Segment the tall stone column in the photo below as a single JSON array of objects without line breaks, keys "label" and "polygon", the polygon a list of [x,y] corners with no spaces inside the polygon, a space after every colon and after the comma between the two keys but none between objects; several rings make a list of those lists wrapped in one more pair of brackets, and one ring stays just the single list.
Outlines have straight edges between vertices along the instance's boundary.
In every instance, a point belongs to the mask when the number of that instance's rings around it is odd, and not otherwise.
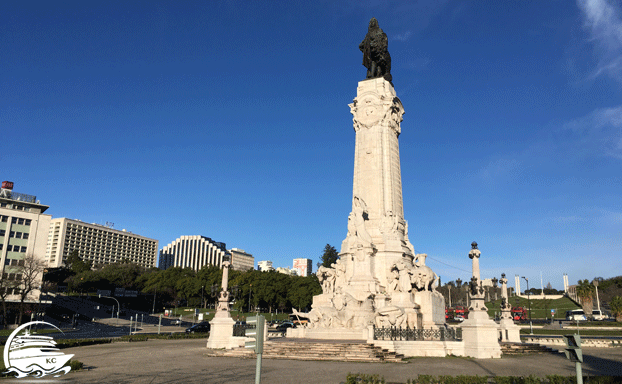
[{"label": "tall stone column", "polygon": [[353,272],[351,277],[352,281],[373,280],[372,290],[380,291],[388,286],[387,275],[392,265],[400,261],[405,253],[411,260],[414,256],[406,232],[406,223],[404,219],[398,137],[401,132],[400,124],[404,113],[404,109],[391,83],[382,78],[375,78],[359,82],[356,97],[350,107],[356,134],[354,164],[352,211],[349,218],[348,234],[342,245],[341,256],[348,261]]},{"label": "tall stone column", "polygon": [[503,273],[500,281],[502,284],[502,296],[501,311],[502,313],[499,325],[499,329],[501,341],[506,342],[511,342],[520,343],[520,328],[514,322],[511,313],[511,309],[512,307],[509,301],[507,289],[507,281],[508,281]]},{"label": "tall stone column", "polygon": [[219,294],[219,300],[217,309],[214,317],[210,322],[210,336],[207,342],[207,348],[219,349],[222,348],[230,349],[239,347],[244,345],[245,337],[233,337],[233,330],[235,322],[231,317],[230,312],[228,285],[228,271],[231,265],[229,260],[223,261],[222,288]]},{"label": "tall stone column", "polygon": [[477,247],[477,243],[473,241],[469,257],[472,261],[473,271],[473,275],[469,284],[469,294],[471,301],[468,317],[462,324],[463,334],[463,340],[465,347],[465,355],[476,358],[497,358],[501,357],[501,351],[499,343],[500,333],[498,324],[489,318],[484,302],[484,290],[481,284],[479,266],[479,260],[481,253]]}]

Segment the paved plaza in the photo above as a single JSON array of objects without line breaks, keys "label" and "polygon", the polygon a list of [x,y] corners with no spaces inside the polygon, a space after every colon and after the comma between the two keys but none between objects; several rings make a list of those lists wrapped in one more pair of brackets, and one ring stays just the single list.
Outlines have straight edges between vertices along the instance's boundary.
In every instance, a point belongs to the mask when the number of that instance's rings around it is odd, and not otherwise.
[{"label": "paved plaza", "polygon": [[[98,383],[207,383],[216,384],[253,383],[256,359],[249,359],[206,356],[206,339],[186,339],[182,340],[151,340],[144,342],[122,342],[65,349],[62,352],[75,354],[74,358],[84,363],[86,370],[73,372],[57,379],[32,379],[32,382]],[[545,376],[550,374],[575,375],[575,366],[562,354],[543,354],[480,360],[454,357],[438,358],[412,358],[406,364],[386,363],[348,363],[332,361],[308,361],[263,359],[262,383],[320,383],[325,384],[344,382],[348,373],[358,373],[377,374],[384,377],[387,382],[399,382],[404,383],[420,374],[437,375],[530,375]],[[583,368],[584,375],[622,375],[622,348],[584,348],[585,361]],[[27,379],[11,379],[6,381],[25,383]]]}]

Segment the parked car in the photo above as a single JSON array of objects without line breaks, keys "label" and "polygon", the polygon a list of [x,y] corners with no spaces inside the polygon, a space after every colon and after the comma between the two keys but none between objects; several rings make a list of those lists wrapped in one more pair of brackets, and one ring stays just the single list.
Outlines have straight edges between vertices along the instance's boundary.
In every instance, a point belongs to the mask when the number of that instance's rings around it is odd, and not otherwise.
[{"label": "parked car", "polygon": [[287,321],[289,322],[284,322],[278,325],[276,329],[279,331],[283,332],[284,331],[288,328],[296,328],[296,326],[294,323]]},{"label": "parked car", "polygon": [[204,322],[198,323],[185,330],[186,333],[206,333],[210,331],[210,323],[206,321]]},{"label": "parked car", "polygon": [[576,309],[578,310],[567,311],[566,314],[566,320],[573,321],[583,321],[587,320],[587,319],[582,309]]},{"label": "parked car", "polygon": [[601,310],[593,310],[592,312],[592,316],[593,320],[597,321],[601,321],[609,319],[609,318],[608,314]]}]

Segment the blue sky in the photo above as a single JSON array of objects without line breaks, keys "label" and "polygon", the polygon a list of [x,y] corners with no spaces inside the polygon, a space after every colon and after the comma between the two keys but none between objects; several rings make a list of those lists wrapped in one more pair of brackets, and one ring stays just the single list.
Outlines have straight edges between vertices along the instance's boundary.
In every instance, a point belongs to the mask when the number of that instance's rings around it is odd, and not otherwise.
[{"label": "blue sky", "polygon": [[15,181],[15,191],[36,195],[52,215],[103,224],[112,221],[115,227],[160,240],[160,248],[182,235],[204,235],[254,254],[256,260],[272,260],[275,266],[292,266],[292,258],[307,257],[317,262],[327,242],[340,250],[351,206],[354,136],[348,105],[356,95],[356,85],[366,74],[358,47],[373,16],[388,36],[394,86],[405,108],[400,145],[405,216],[416,252],[429,254],[428,264],[446,281],[470,276],[470,261],[467,256],[472,240],[480,243],[482,277],[525,275],[538,287],[542,271],[544,282],[561,289],[563,272],[570,280],[621,275],[622,247],[622,4],[612,0],[513,2],[432,0],[428,1],[245,2],[241,1],[113,1],[3,2],[0,7],[0,179]]}]

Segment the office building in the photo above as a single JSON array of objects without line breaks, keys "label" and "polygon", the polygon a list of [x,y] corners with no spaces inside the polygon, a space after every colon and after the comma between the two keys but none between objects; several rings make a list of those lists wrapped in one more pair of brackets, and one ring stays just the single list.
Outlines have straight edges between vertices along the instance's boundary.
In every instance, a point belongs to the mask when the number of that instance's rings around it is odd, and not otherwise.
[{"label": "office building", "polygon": [[232,248],[229,252],[231,255],[232,270],[245,271],[250,269],[254,269],[254,257],[250,254],[246,253],[244,250],[236,248]]},{"label": "office building", "polygon": [[[13,192],[13,182],[4,181],[0,190],[0,269],[4,287],[10,291],[6,300],[12,302],[20,300],[17,291],[23,278],[23,267],[29,268],[24,263],[24,259],[27,255],[31,255],[40,260],[42,265],[45,265],[45,255],[48,230],[52,216],[43,214],[49,207],[37,201],[35,196]],[[38,300],[39,290],[33,290],[25,300],[31,302]],[[35,277],[34,286],[38,288],[41,284],[42,272]]]},{"label": "office building", "polygon": [[293,260],[293,269],[297,271],[297,275],[305,277],[310,275],[312,272],[312,261],[311,259],[303,258],[298,258]]},{"label": "office building", "polygon": [[160,252],[159,269],[165,269],[172,267],[190,268],[198,272],[204,266],[209,265],[222,266],[223,258],[227,253],[225,243],[212,241],[212,239],[204,236],[197,235],[195,236],[182,236],[177,239],[163,248]]},{"label": "office building", "polygon": [[65,218],[51,219],[49,230],[46,257],[50,267],[62,267],[71,253],[76,250],[83,261],[91,261],[94,267],[120,262],[126,260],[147,268],[156,266],[158,241],[123,230],[117,230],[107,226]]}]

